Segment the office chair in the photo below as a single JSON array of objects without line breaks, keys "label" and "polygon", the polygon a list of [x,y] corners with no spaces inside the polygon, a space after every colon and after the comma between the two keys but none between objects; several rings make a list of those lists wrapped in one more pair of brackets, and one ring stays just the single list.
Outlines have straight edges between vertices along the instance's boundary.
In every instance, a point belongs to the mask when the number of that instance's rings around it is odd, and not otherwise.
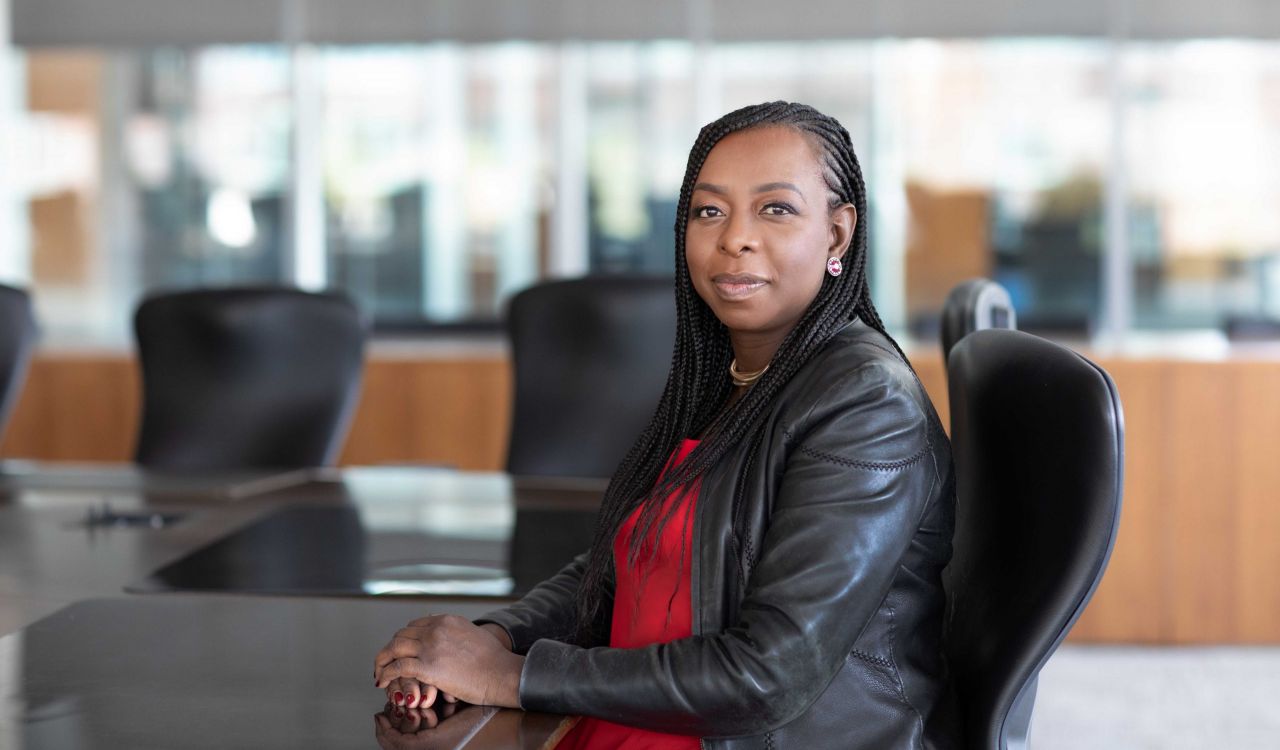
[{"label": "office chair", "polygon": [[1115,384],[1101,368],[1070,350],[1023,332],[985,329],[966,336],[951,352],[949,363],[951,429],[958,498],[953,558],[945,573],[948,598],[945,644],[965,737],[963,747],[984,750],[1025,749],[1038,673],[1080,615],[1104,573],[1114,542],[1120,515],[1123,456],[1123,415]]},{"label": "office chair", "polygon": [[261,468],[294,468],[332,464],[341,446],[358,396],[367,324],[350,298],[336,293],[317,294],[282,288],[232,288],[187,291],[153,296],[143,301],[135,314],[135,328],[142,370],[143,410],[135,460],[146,468],[167,471],[210,471]]},{"label": "office chair", "polygon": [[37,335],[37,331],[30,297],[24,290],[0,284],[0,436],[2,436],[10,412],[15,403],[24,383]]},{"label": "office chair", "polygon": [[941,333],[944,363],[948,361],[949,354],[957,342],[972,332],[990,328],[1017,329],[1016,313],[1009,294],[1003,287],[994,281],[979,278],[965,281],[953,288],[944,303],[941,319]]},{"label": "office chair", "polygon": [[515,395],[507,471],[519,475],[610,477],[651,418],[664,387],[672,359],[676,321],[673,282],[669,276],[604,276],[548,282],[523,290],[510,300],[507,321],[514,362]]}]

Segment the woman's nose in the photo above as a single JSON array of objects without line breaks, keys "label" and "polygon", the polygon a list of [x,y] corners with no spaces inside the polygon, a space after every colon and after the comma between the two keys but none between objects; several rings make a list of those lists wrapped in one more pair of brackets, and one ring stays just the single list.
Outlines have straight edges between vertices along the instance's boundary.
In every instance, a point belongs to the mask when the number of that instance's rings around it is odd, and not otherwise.
[{"label": "woman's nose", "polygon": [[724,228],[720,236],[719,250],[723,253],[736,257],[747,251],[754,251],[759,249],[759,240],[754,223],[749,216],[735,212],[724,225]]}]

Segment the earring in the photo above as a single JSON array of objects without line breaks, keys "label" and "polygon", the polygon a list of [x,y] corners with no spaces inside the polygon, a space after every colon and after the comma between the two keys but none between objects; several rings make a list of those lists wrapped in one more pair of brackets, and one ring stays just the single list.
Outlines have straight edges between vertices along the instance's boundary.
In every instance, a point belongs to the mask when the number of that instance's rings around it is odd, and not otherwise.
[{"label": "earring", "polygon": [[826,266],[828,274],[833,277],[837,277],[841,275],[843,268],[841,260],[837,257],[832,257],[827,262]]}]

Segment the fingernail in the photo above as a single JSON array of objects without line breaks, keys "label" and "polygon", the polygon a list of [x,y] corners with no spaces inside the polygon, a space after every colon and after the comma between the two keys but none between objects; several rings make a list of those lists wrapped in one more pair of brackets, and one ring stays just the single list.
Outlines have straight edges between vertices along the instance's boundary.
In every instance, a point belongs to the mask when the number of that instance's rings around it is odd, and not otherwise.
[{"label": "fingernail", "polygon": [[414,706],[418,702],[419,698],[412,695],[409,695],[407,701],[409,706]]},{"label": "fingernail", "polygon": [[402,704],[404,700],[404,696],[402,692],[398,691],[393,694],[393,702],[398,705]]}]

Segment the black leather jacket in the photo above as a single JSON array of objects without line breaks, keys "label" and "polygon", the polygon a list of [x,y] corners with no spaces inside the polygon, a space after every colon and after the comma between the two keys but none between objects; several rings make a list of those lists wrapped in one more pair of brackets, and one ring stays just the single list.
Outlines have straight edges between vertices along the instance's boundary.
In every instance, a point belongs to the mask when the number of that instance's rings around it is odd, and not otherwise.
[{"label": "black leather jacket", "polygon": [[519,688],[525,710],[587,715],[659,731],[701,736],[705,748],[938,748],[954,746],[941,641],[945,602],[940,573],[950,558],[956,500],[949,443],[921,384],[883,336],[856,320],[840,332],[781,392],[767,417],[765,436],[746,482],[746,581],[743,585],[729,539],[734,483],[748,461],[746,445],[731,453],[703,478],[694,513],[693,637],[636,649],[583,648],[543,637],[572,631],[573,596],[586,558],[585,554],[515,604],[477,621],[498,623],[509,632],[515,651],[527,655]]}]

